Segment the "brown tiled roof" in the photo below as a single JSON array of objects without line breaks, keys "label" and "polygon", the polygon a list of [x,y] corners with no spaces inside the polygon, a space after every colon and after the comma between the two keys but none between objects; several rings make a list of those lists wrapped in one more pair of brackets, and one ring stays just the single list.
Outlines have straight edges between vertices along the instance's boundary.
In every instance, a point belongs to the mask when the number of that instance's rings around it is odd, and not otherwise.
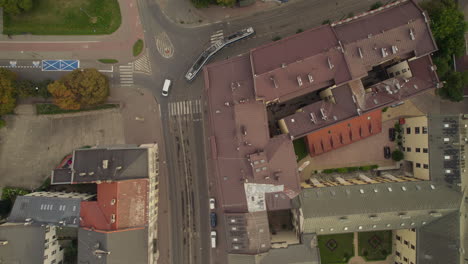
[{"label": "brown tiled roof", "polygon": [[[248,210],[243,182],[283,185],[297,194],[300,189],[298,182],[298,176],[292,144],[287,135],[283,135],[270,139],[267,122],[266,109],[264,104],[253,99],[253,87],[249,56],[245,55],[230,60],[209,65],[204,69],[207,98],[209,107],[210,141],[213,166],[218,179],[218,183],[222,196],[222,205],[227,211],[235,212]],[[259,164],[253,164],[256,159]],[[262,159],[266,160],[260,163]]]},{"label": "brown tiled roof", "polygon": [[[349,86],[346,84],[333,89],[332,92],[336,103],[324,101],[320,101],[306,106],[299,110],[294,114],[284,118],[279,122],[284,124],[287,128],[287,132],[294,138],[302,137],[315,130],[335,124],[351,117],[358,116],[357,107],[352,98],[352,94]],[[322,115],[325,114],[326,118]]]},{"label": "brown tiled roof", "polygon": [[[99,230],[113,230],[145,226],[147,222],[147,206],[148,184],[148,179],[117,181],[109,183],[104,183],[98,184],[97,195],[97,201],[83,201],[81,205],[80,220],[81,218],[80,226],[83,227],[93,228]],[[115,216],[115,222],[110,221]]]},{"label": "brown tiled roof", "polygon": [[329,25],[319,27],[309,30],[301,34],[297,34],[283,40],[251,50],[251,56],[252,68],[254,75],[255,94],[257,99],[268,102],[276,100],[282,101],[323,88],[349,81],[351,77],[344,57],[342,53],[337,39],[332,29]]},{"label": "brown tiled roof", "polygon": [[365,138],[371,135],[377,134],[382,131],[382,118],[381,110],[377,110],[354,118],[346,122],[341,122],[326,129],[322,129],[314,132],[307,135],[307,142],[309,154],[313,157],[326,152],[346,145]]}]

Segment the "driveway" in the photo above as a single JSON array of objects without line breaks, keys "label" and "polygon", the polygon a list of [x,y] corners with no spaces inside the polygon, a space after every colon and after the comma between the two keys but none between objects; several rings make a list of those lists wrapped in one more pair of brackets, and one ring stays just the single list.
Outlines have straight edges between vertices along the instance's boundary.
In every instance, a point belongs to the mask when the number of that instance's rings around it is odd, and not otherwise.
[{"label": "driveway", "polygon": [[6,116],[7,128],[0,129],[0,187],[9,186],[16,186],[30,189],[38,187],[50,174],[52,169],[56,167],[63,157],[77,148],[87,145],[124,144],[123,120],[120,109],[113,109],[65,115],[47,116],[43,115],[39,116],[35,114],[33,105],[19,105],[15,111],[15,115]]}]

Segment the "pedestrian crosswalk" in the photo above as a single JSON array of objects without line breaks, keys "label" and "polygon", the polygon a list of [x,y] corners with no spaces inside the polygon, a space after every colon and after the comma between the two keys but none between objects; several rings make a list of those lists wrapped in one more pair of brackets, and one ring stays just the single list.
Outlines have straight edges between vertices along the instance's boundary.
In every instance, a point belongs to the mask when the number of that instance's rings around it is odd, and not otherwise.
[{"label": "pedestrian crosswalk", "polygon": [[187,100],[169,103],[168,108],[169,106],[169,115],[172,116],[188,116],[193,114],[197,114],[202,113],[203,109],[200,98],[196,100]]},{"label": "pedestrian crosswalk", "polygon": [[144,55],[140,56],[141,57],[134,61],[134,71],[137,72],[148,74],[151,74],[151,66],[148,55],[146,52]]},{"label": "pedestrian crosswalk", "polygon": [[217,31],[213,34],[211,36],[211,43],[213,44],[220,40],[222,40],[224,37],[223,30],[219,30]]},{"label": "pedestrian crosswalk", "polygon": [[121,86],[129,86],[133,85],[133,76],[134,68],[133,63],[129,63],[126,65],[120,65],[119,68],[119,72],[120,82]]}]

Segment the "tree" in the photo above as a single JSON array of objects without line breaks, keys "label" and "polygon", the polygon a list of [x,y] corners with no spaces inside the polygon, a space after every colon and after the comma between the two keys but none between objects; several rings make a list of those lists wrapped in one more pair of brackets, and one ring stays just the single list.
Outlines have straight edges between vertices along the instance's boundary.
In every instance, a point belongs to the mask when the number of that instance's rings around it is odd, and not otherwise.
[{"label": "tree", "polygon": [[62,109],[75,110],[94,106],[105,102],[109,94],[109,83],[107,77],[99,72],[95,69],[77,69],[58,80],[48,85],[48,90],[54,98],[54,103]]},{"label": "tree", "polygon": [[421,7],[427,11],[431,19],[431,29],[439,50],[434,55],[433,60],[437,67],[437,72],[441,80],[445,83],[443,88],[437,90],[437,94],[442,97],[457,102],[463,100],[463,88],[468,85],[468,81],[464,73],[455,73],[452,67],[452,56],[454,55],[458,57],[463,55],[465,50],[465,42],[464,35],[467,29],[467,25],[464,19],[463,13],[459,10],[455,1],[451,0],[433,0],[421,2]]},{"label": "tree", "polygon": [[4,12],[9,13],[15,15],[28,11],[32,9],[33,4],[32,0],[0,0],[0,7],[3,7],[4,11]]},{"label": "tree", "polygon": [[216,2],[218,5],[225,6],[234,6],[234,5],[236,2],[236,0],[216,0]]},{"label": "tree", "polygon": [[394,150],[392,153],[392,159],[395,161],[400,161],[404,159],[404,153],[400,150]]},{"label": "tree", "polygon": [[442,88],[438,90],[438,94],[442,97],[454,101],[458,102],[463,100],[463,92],[464,88],[468,85],[468,72],[462,72],[464,73],[459,72],[451,71],[446,75],[446,80],[443,88]]},{"label": "tree", "polygon": [[439,48],[438,55],[444,56],[449,58],[453,55],[459,56],[463,55],[465,48],[464,34],[467,28],[463,13],[459,10],[455,1],[451,0],[432,0],[430,1],[422,2],[421,7],[427,11],[431,19],[431,29]]},{"label": "tree", "polygon": [[0,116],[11,112],[14,110],[16,103],[15,91],[14,82],[16,78],[16,74],[4,68],[0,68]]}]

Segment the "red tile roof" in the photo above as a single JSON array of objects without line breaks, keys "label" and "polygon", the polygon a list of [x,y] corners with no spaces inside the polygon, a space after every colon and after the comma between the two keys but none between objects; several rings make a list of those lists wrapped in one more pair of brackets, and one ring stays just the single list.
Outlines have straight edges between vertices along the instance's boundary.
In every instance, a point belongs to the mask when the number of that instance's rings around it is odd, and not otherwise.
[{"label": "red tile roof", "polygon": [[310,156],[315,156],[341,147],[379,133],[382,131],[381,116],[382,118],[381,110],[377,110],[355,118],[328,127],[314,132],[307,135],[306,138]]},{"label": "red tile roof", "polygon": [[[81,204],[81,210],[80,214],[81,220],[80,226],[102,230],[113,230],[145,226],[147,222],[148,190],[148,179],[140,179],[136,180],[119,181],[108,183],[102,183],[98,184],[97,197],[97,201],[83,201]],[[115,218],[115,222],[111,221]]]}]

